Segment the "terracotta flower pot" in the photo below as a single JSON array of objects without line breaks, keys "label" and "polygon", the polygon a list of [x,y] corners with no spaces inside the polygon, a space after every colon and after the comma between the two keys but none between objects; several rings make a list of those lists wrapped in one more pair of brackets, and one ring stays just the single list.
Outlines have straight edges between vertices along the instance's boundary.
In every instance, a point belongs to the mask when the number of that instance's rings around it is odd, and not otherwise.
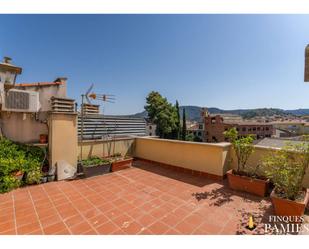
[{"label": "terracotta flower pot", "polygon": [[22,180],[24,173],[20,171],[18,171],[14,173],[14,177],[19,180]]},{"label": "terracotta flower pot", "polygon": [[130,168],[132,164],[133,160],[133,158],[129,158],[127,159],[123,159],[115,161],[112,162],[112,166],[111,168],[112,172],[118,171],[121,170],[128,168]]},{"label": "terracotta flower pot", "polygon": [[245,176],[237,175],[233,173],[233,170],[229,170],[227,173],[228,182],[231,189],[236,190],[242,191],[263,197],[267,195],[269,188],[269,180],[265,180],[253,178]]},{"label": "terracotta flower pot", "polygon": [[40,143],[43,144],[47,143],[48,137],[48,135],[46,134],[40,134],[39,139]]},{"label": "terracotta flower pot", "polygon": [[303,201],[295,201],[287,199],[280,198],[275,192],[275,188],[270,195],[271,199],[274,209],[275,214],[279,216],[297,216],[299,217],[303,215],[305,211],[306,205],[308,204],[309,200],[309,189],[305,189],[306,193]]}]

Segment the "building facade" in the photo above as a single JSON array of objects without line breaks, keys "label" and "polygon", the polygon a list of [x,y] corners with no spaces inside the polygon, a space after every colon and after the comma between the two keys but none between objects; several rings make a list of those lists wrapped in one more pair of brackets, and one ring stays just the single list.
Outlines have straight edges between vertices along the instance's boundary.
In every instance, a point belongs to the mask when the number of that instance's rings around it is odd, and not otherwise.
[{"label": "building facade", "polygon": [[156,128],[157,128],[156,124],[148,122],[146,122],[146,136],[156,136]]},{"label": "building facade", "polygon": [[204,141],[204,123],[195,123],[193,124],[187,128],[187,135],[191,134],[196,138],[201,141]]},{"label": "building facade", "polygon": [[239,136],[243,136],[252,135],[257,139],[261,139],[267,137],[271,137],[273,134],[273,125],[266,123],[252,122],[236,121],[238,122],[232,121],[225,121],[221,115],[210,116],[212,115],[205,115],[204,118],[204,125],[205,129],[204,134],[204,142],[222,142],[227,141],[224,135],[224,132],[234,127],[237,129]]}]

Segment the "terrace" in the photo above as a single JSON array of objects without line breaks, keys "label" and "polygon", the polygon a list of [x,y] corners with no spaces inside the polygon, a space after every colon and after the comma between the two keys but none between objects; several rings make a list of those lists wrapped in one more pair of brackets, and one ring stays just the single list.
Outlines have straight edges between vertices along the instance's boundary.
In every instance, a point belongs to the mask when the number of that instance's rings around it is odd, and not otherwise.
[{"label": "terrace", "polygon": [[[192,234],[206,235],[211,234],[266,234],[273,232],[264,230],[270,215],[273,215],[273,209],[269,197],[263,198],[230,189],[224,176],[227,170],[235,165],[234,156],[229,143],[213,144],[165,140],[150,138],[136,138],[129,140],[117,140],[114,149],[123,153],[130,151],[136,159],[131,168],[103,175],[71,181],[61,181],[19,188],[8,193],[0,195],[0,234],[150,234],[183,234],[187,235]],[[93,141],[85,144],[83,154],[100,154],[105,142]],[[256,161],[271,148],[257,147],[250,163]],[[254,216],[254,222],[257,227],[252,231],[246,228],[250,215]],[[308,181],[308,173],[305,180]]]},{"label": "terrace", "polygon": [[75,181],[62,181],[22,188],[0,196],[0,234],[151,234],[246,234],[251,232],[245,228],[248,217],[248,209],[255,216],[258,227],[253,233],[264,233],[262,221],[273,211],[268,200],[232,191],[227,187],[225,181],[211,180],[202,176],[195,176],[165,168],[149,163],[137,160],[132,168],[109,174]]}]

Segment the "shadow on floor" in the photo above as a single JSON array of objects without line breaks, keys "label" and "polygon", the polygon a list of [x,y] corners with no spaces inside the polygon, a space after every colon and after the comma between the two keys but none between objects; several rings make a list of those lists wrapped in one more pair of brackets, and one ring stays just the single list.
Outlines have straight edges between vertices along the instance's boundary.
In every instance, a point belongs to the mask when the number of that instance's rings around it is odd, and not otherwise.
[{"label": "shadow on floor", "polygon": [[208,200],[206,199],[213,201],[210,205],[213,206],[221,206],[225,204],[233,201],[232,196],[235,195],[235,194],[227,190],[225,185],[222,186],[222,187],[215,189],[214,189],[209,192],[207,191],[194,193],[191,195],[195,197],[197,201]]},{"label": "shadow on floor", "polygon": [[153,173],[169,178],[183,182],[189,184],[200,187],[203,187],[209,184],[215,183],[219,183],[222,181],[217,181],[209,179],[209,178],[198,176],[194,176],[187,173],[180,172],[160,166],[161,165],[156,165],[152,163],[149,163],[141,161],[134,161],[132,165],[134,167]]}]

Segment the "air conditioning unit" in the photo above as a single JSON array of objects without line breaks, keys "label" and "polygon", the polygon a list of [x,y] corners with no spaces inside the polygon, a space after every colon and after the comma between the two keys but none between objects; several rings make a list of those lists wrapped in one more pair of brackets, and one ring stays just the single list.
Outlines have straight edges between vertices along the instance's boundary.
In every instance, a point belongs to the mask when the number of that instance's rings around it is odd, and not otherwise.
[{"label": "air conditioning unit", "polygon": [[29,91],[13,89],[11,89],[2,93],[2,111],[19,112],[38,112],[41,107],[39,100],[39,93],[34,91]]}]

